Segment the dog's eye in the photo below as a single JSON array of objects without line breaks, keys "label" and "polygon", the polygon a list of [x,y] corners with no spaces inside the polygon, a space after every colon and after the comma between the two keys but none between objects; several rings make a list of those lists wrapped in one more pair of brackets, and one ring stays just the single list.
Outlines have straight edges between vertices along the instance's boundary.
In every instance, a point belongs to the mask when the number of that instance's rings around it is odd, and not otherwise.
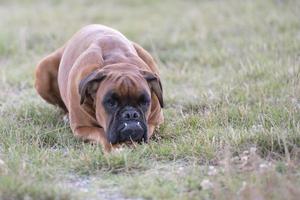
[{"label": "dog's eye", "polygon": [[150,103],[149,97],[148,99],[147,96],[143,95],[139,98],[139,104],[142,106],[148,106]]},{"label": "dog's eye", "polygon": [[114,108],[118,106],[118,101],[114,99],[110,99],[106,101],[106,105],[111,108]]}]

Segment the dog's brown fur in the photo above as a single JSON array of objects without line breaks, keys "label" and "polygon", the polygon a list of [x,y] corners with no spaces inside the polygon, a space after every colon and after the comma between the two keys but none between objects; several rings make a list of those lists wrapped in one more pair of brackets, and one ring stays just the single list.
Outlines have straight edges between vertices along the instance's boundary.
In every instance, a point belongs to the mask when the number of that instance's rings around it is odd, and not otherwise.
[{"label": "dog's brown fur", "polygon": [[[106,132],[108,117],[102,106],[95,106],[100,105],[104,94],[113,88],[116,89],[121,96],[131,96],[137,94],[137,91],[144,89],[151,95],[151,105],[146,115],[148,130],[148,138],[152,135],[155,127],[163,122],[162,105],[162,94],[155,95],[152,86],[155,87],[145,80],[143,74],[152,74],[159,79],[159,74],[158,69],[153,59],[147,51],[137,44],[130,41],[118,31],[101,25],[90,25],[83,28],[79,31],[62,47],[44,58],[37,66],[35,76],[35,87],[40,96],[48,102],[61,108],[68,114],[71,128],[75,136],[82,139],[101,144],[105,151],[110,151],[112,146],[107,139]],[[109,78],[104,79],[101,83],[94,86],[94,93],[90,96],[86,96],[86,88],[79,85],[87,77],[92,74],[100,74],[102,73]],[[79,93],[81,88],[83,94]]]}]

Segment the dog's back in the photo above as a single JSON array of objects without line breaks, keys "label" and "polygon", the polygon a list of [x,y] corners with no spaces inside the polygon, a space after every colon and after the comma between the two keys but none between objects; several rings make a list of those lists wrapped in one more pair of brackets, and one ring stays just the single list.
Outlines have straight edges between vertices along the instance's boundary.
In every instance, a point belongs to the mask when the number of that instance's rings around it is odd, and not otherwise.
[{"label": "dog's back", "polygon": [[[85,52],[89,49],[89,51],[93,51],[93,47],[98,53],[97,57],[103,61],[102,65],[112,64],[113,63],[120,62],[128,56],[133,55],[137,56],[137,53],[132,43],[123,35],[118,31],[108,27],[102,25],[98,25],[89,25],[79,30],[66,44],[60,63],[58,73],[58,83],[61,96],[62,94],[62,99],[66,102],[64,95],[68,92],[66,92],[71,70],[84,70],[82,69],[72,69],[77,59]],[[80,65],[80,67],[85,67],[84,65]],[[101,52],[99,55],[99,50]],[[94,45],[94,47],[91,46]]]}]

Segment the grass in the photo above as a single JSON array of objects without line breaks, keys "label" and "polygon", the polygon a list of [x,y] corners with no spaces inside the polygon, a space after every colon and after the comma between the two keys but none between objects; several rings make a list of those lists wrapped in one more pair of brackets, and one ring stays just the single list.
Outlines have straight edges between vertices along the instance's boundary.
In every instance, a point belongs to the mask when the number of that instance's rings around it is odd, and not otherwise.
[{"label": "grass", "polygon": [[[82,0],[67,1],[3,0],[0,4],[0,174],[0,199],[190,199],[297,199],[300,194],[300,66],[299,54],[300,42],[299,2],[290,0],[242,1],[235,0],[221,1],[134,0],[94,1],[86,2]],[[118,29],[130,39],[139,43],[152,53],[159,65],[165,93],[165,122],[148,145],[142,145],[108,156],[104,156],[99,146],[93,146],[74,139],[69,127],[63,123],[61,114],[58,109],[47,104],[38,96],[33,88],[33,74],[35,65],[41,58],[60,46],[79,28],[89,23],[102,23]]]}]

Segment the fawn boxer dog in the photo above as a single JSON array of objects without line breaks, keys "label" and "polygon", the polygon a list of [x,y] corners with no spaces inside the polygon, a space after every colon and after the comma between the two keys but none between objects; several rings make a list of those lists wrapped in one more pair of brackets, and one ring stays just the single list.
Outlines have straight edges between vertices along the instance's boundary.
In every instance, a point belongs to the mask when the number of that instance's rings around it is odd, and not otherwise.
[{"label": "fawn boxer dog", "polygon": [[123,143],[140,142],[147,142],[153,133],[156,126],[163,122],[163,114],[162,109],[164,104],[162,87],[157,66],[149,53],[139,45],[129,40],[122,34],[116,30],[102,25],[88,25],[80,30],[63,46],[41,60],[36,69],[35,74],[35,87],[40,96],[49,103],[60,107],[67,115],[69,119],[70,126],[75,137],[94,143],[101,144],[105,152],[109,152]]}]

